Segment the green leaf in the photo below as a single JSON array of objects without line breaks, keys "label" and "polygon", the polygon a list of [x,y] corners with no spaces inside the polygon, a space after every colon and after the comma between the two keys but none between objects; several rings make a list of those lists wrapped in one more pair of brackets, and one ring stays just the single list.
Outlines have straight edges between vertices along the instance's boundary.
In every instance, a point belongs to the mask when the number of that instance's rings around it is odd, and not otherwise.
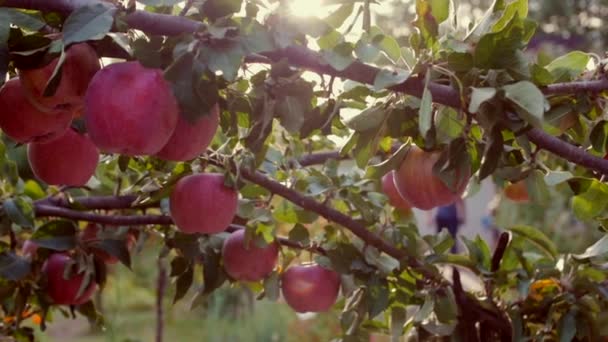
[{"label": "green leaf", "polygon": [[182,1],[183,0],[139,0],[137,1],[147,6],[172,6]]},{"label": "green leaf", "polygon": [[324,22],[333,27],[337,29],[341,26],[348,17],[352,14],[354,7],[354,3],[345,3],[332,13],[323,19]]},{"label": "green leaf", "polygon": [[288,237],[290,241],[292,241],[300,243],[304,245],[308,245],[310,241],[310,237],[308,229],[303,225],[298,223],[289,231],[289,233]]},{"label": "green leaf", "polygon": [[194,271],[193,267],[189,267],[186,271],[179,276],[176,281],[176,286],[175,295],[173,301],[174,305],[178,301],[184,297],[190,288],[193,282]]},{"label": "green leaf", "polygon": [[344,37],[338,31],[334,30],[333,30],[323,35],[323,36],[317,39],[317,43],[319,47],[323,50],[330,50],[332,49],[344,41]]},{"label": "green leaf", "polygon": [[420,105],[419,114],[419,130],[422,137],[426,137],[427,134],[432,127],[433,119],[433,115],[432,106],[433,98],[431,93],[428,87],[430,80],[430,73],[427,73],[426,77],[425,86],[422,96]]},{"label": "green leaf", "polygon": [[392,86],[400,84],[406,81],[410,77],[410,72],[402,69],[394,70],[383,68],[377,73],[375,77],[373,86],[375,90],[379,91]]},{"label": "green leaf", "polygon": [[0,278],[16,281],[20,280],[24,278],[30,273],[31,269],[31,265],[29,261],[16,255],[15,253],[11,252],[2,252],[0,255]]},{"label": "green leaf", "polygon": [[591,58],[589,54],[579,51],[572,51],[565,55],[558,57],[549,64],[545,66],[545,69],[549,71],[553,77],[553,82],[562,82],[569,81],[573,79],[584,71]]},{"label": "green leaf", "polygon": [[53,72],[51,76],[48,80],[46,84],[42,95],[46,97],[54,95],[60,83],[62,75],[62,69],[66,58],[66,54],[65,49],[62,49],[57,63]]},{"label": "green leaf", "polygon": [[591,142],[594,149],[595,150],[605,155],[607,151],[608,135],[608,121],[604,120],[600,120],[593,128],[590,133],[589,138]]},{"label": "green leaf", "polygon": [[536,228],[528,226],[518,225],[508,229],[515,234],[524,238],[540,248],[546,254],[554,259],[557,257],[557,249],[553,242],[545,235],[541,231]]},{"label": "green leaf", "polygon": [[63,41],[65,46],[75,43],[91,40],[97,40],[101,39],[111,30],[114,19],[113,16],[116,9],[112,6],[107,5],[103,3],[97,3],[79,7],[74,10],[66,20],[63,27]]},{"label": "green leaf", "polygon": [[430,0],[431,10],[433,17],[436,19],[437,23],[441,23],[446,20],[449,16],[450,12],[450,0]]},{"label": "green leaf", "polygon": [[245,52],[241,44],[233,43],[227,43],[220,47],[212,47],[206,46],[199,51],[199,61],[207,65],[208,69],[215,73],[220,72],[226,81],[233,81],[236,77],[241,65]]},{"label": "green leaf", "polygon": [[112,256],[116,257],[120,262],[130,269],[131,267],[131,260],[128,248],[125,239],[103,239],[91,243],[91,247],[101,250]]},{"label": "green leaf", "polygon": [[591,246],[586,249],[582,254],[573,254],[572,256],[576,259],[580,260],[584,260],[592,258],[604,256],[604,255],[608,254],[608,235],[604,235],[603,237],[596,242]]},{"label": "green leaf", "polygon": [[502,156],[504,145],[503,137],[500,128],[495,127],[492,131],[485,146],[483,158],[481,162],[481,166],[479,172],[479,179],[480,181],[484,179],[488,176],[492,174],[496,169]]},{"label": "green leaf", "polygon": [[367,284],[367,289],[366,294],[368,306],[368,314],[370,318],[374,318],[381,313],[388,307],[389,301],[389,292],[388,283],[386,279],[382,279],[377,276],[373,276]]},{"label": "green leaf", "polygon": [[373,37],[372,42],[375,45],[382,51],[386,53],[387,57],[391,59],[395,64],[401,56],[401,50],[398,42],[392,36],[381,34]]},{"label": "green leaf", "polygon": [[280,295],[279,276],[277,272],[273,271],[269,276],[264,279],[264,293],[266,298],[272,301],[276,301],[279,299]]},{"label": "green leaf", "polygon": [[13,198],[10,198],[4,201],[3,208],[6,213],[11,221],[20,226],[25,227],[34,227],[34,222],[35,216],[33,203],[30,198],[26,197],[17,197]]},{"label": "green leaf", "polygon": [[352,45],[349,43],[341,43],[334,48],[330,50],[322,50],[321,54],[324,60],[332,67],[338,71],[343,71],[352,64],[355,60],[352,55],[353,49]]},{"label": "green leaf", "polygon": [[276,104],[275,111],[278,115],[280,119],[281,125],[291,133],[298,132],[304,124],[308,115],[311,111],[309,98],[298,97],[294,96],[285,96]]},{"label": "green leaf", "polygon": [[406,143],[400,146],[398,150],[394,153],[387,159],[379,164],[371,165],[367,167],[366,172],[366,178],[373,178],[378,179],[387,173],[392,170],[396,170],[402,163],[409,149],[410,145]]},{"label": "green leaf", "polygon": [[471,100],[469,104],[469,112],[473,113],[477,113],[479,111],[479,107],[485,102],[491,100],[497,94],[497,89],[488,87],[482,88],[476,88],[472,87]]},{"label": "green leaf", "polygon": [[[358,59],[365,63],[373,63],[377,59],[380,54],[380,49],[376,46],[370,43],[367,38],[362,38],[356,43],[355,48],[355,53]],[[376,79],[378,76],[376,74]]]},{"label": "green leaf", "polygon": [[454,321],[457,317],[458,313],[458,309],[454,294],[450,286],[439,289],[435,294],[435,304],[434,311],[436,315],[438,320],[442,323],[450,323]]},{"label": "green leaf", "polygon": [[[0,23],[13,24],[22,28],[32,31],[37,31],[43,28],[46,24],[43,18],[38,15],[33,14],[24,12],[13,8],[0,8]],[[0,33],[0,41],[3,41],[4,36]]]},{"label": "green leaf", "polygon": [[590,220],[602,214],[608,204],[608,185],[593,179],[586,191],[577,195],[572,198],[572,207],[575,214],[580,220]]},{"label": "green leaf", "polygon": [[523,114],[525,120],[531,124],[536,126],[540,126],[545,112],[545,99],[543,94],[536,85],[528,81],[521,81],[516,83],[504,86],[503,89],[505,92],[505,97],[521,110],[519,114]]},{"label": "green leaf", "polygon": [[570,309],[566,314],[562,316],[558,324],[558,330],[559,342],[568,342],[573,341],[577,333],[577,324],[575,314],[575,309]]},{"label": "green leaf", "polygon": [[202,8],[202,14],[211,19],[214,20],[227,16],[240,11],[242,4],[242,0],[208,0],[203,3]]},{"label": "green leaf", "polygon": [[386,109],[381,105],[377,105],[368,108],[356,115],[350,117],[343,120],[344,123],[347,127],[352,129],[357,132],[362,132],[374,129],[378,129],[382,125],[386,118],[388,113]]},{"label": "green leaf", "polygon": [[398,306],[393,306],[391,309],[391,320],[390,318],[391,323],[390,327],[391,335],[391,341],[398,341],[403,334],[404,326],[406,322],[407,318],[407,312],[404,307]]},{"label": "green leaf", "polygon": [[295,209],[295,205],[288,201],[283,200],[276,206],[272,212],[273,217],[279,222],[290,223],[295,224],[299,222],[297,214]]},{"label": "green leaf", "polygon": [[41,247],[59,251],[69,250],[76,246],[76,236],[77,228],[74,222],[65,220],[55,220],[49,222],[38,228],[36,230],[32,235],[30,239]]},{"label": "green leaf", "polygon": [[419,323],[423,321],[429,317],[433,311],[435,305],[434,298],[430,296],[426,296],[424,303],[419,309],[416,313],[413,318],[415,322]]},{"label": "green leaf", "polygon": [[24,194],[33,199],[34,200],[45,198],[46,194],[39,184],[34,180],[30,179],[25,182],[24,187]]},{"label": "green leaf", "polygon": [[551,198],[547,185],[544,179],[545,175],[539,170],[534,170],[526,179],[526,188],[528,192],[530,198],[532,202],[544,205],[550,202]]},{"label": "green leaf", "polygon": [[564,171],[550,171],[544,176],[544,180],[547,185],[550,186],[554,186],[564,182],[574,177],[570,172]]}]

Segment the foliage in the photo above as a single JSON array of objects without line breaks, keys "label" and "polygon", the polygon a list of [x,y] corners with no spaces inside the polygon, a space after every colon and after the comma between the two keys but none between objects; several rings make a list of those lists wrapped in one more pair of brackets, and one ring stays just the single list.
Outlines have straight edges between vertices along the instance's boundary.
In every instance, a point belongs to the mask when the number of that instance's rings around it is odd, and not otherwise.
[{"label": "foliage", "polygon": [[[160,238],[159,265],[167,268],[176,302],[191,293],[193,308],[206,303],[210,294],[232,281],[222,269],[221,246],[228,232],[210,235],[182,233],[172,225],[167,199],[180,177],[212,170],[226,175],[226,185],[239,190],[239,207],[230,230],[245,229],[250,240],[261,246],[276,240],[282,245],[279,266],[265,280],[244,284],[262,300],[277,300],[281,273],[291,264],[310,259],[341,274],[341,297],[333,307],[343,329],[335,339],[356,342],[376,332],[390,335],[470,341],[535,339],[594,341],[607,336],[608,284],[606,277],[608,188],[604,181],[608,171],[605,109],[605,60],[578,50],[552,60],[531,61],[524,53],[539,24],[529,18],[527,0],[496,0],[473,28],[458,25],[454,1],[415,1],[415,19],[406,42],[386,33],[369,21],[373,7],[366,0],[361,8],[363,31],[352,31],[360,1],[338,1],[325,19],[290,17],[286,3],[231,0],[188,1],[186,9],[176,1],[140,1],[142,10],[115,2],[85,1],[76,9],[70,1],[44,2],[5,0],[0,8],[0,82],[22,69],[41,67],[53,57],[61,57],[44,92],[52,96],[61,75],[61,61],[69,44],[87,41],[101,56],[140,61],[144,66],[162,69],[186,120],[195,122],[219,102],[221,113],[220,127],[209,150],[189,162],[170,162],[151,156],[104,155],[88,185],[76,188],[50,186],[35,180],[23,162],[23,150],[7,137],[0,146],[0,194],[2,198],[0,270],[1,333],[22,341],[33,340],[33,330],[21,322],[25,311],[40,314],[42,329],[54,314],[84,315],[94,322],[104,323],[92,301],[76,307],[58,307],[48,299],[42,267],[51,252],[69,252],[89,281],[104,285],[107,267],[78,236],[87,221],[119,226],[114,236],[102,236],[96,246],[130,266],[128,252],[117,243],[136,230],[140,246],[150,235]],[[391,208],[380,189],[380,178],[390,170],[398,169],[412,145],[440,154],[430,171],[448,187],[470,170],[467,195],[473,195],[482,180],[490,177],[499,188],[524,179],[531,201],[541,206],[551,202],[555,190],[566,194],[567,206],[577,218],[600,230],[601,236],[583,251],[559,248],[536,227],[515,223],[500,239],[494,252],[482,238],[462,239],[468,253],[460,255],[448,253],[454,241],[447,233],[421,237],[410,214]],[[466,288],[464,269],[483,284],[482,292]],[[24,254],[19,247],[28,238],[40,245],[34,256]],[[83,121],[76,117],[72,126],[86,132]],[[451,279],[442,276],[444,269],[454,266]],[[352,159],[354,164],[341,164],[343,159]]]}]

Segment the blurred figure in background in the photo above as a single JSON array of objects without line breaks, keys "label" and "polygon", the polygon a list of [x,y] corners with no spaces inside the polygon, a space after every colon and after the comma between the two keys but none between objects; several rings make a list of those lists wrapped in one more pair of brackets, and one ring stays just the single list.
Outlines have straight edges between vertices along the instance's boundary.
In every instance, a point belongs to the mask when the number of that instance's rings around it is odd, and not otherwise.
[{"label": "blurred figure in background", "polygon": [[466,213],[465,208],[465,202],[460,198],[459,200],[449,205],[438,207],[435,214],[435,222],[438,234],[445,227],[455,240],[455,242],[451,250],[455,254],[457,250],[457,235],[459,228],[465,221],[465,217]]},{"label": "blurred figure in background", "polygon": [[490,245],[493,251],[500,236],[501,232],[500,228],[496,225],[496,217],[501,198],[500,195],[496,195],[492,201],[488,205],[486,214],[481,218],[481,224],[483,229],[489,231],[491,238]]}]

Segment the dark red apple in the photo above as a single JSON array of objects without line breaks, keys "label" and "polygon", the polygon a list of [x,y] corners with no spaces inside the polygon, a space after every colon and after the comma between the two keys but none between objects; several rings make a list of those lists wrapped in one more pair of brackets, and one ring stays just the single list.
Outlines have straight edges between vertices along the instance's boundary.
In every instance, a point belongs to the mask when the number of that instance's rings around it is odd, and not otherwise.
[{"label": "dark red apple", "polygon": [[99,159],[99,152],[94,144],[90,141],[86,135],[82,135],[69,128],[62,136],[48,142],[42,142],[30,143],[28,146],[28,160],[33,172],[37,178],[51,185],[58,185],[81,186],[87,183],[94,173],[96,169]]},{"label": "dark red apple", "polygon": [[201,233],[210,234],[222,232],[230,225],[236,213],[238,202],[238,195],[235,190],[224,185],[224,176],[220,174],[201,173],[184,177],[178,181],[174,188],[170,197],[170,207],[171,215],[178,229],[185,233]]},{"label": "dark red apple", "polygon": [[5,83],[0,90],[0,127],[7,136],[19,143],[26,143],[36,141],[49,141],[63,134],[69,127],[72,117],[69,111],[56,111],[49,113],[42,112],[34,107],[26,98],[18,78],[13,78]]},{"label": "dark red apple", "polygon": [[123,62],[109,65],[97,73],[89,85],[85,98],[85,120],[90,138],[101,151],[126,155],[153,155],[159,152],[168,142],[176,127],[179,114],[177,102],[168,83],[164,78],[161,70],[145,68],[138,62]]},{"label": "dark red apple", "polygon": [[65,53],[65,59],[61,71],[61,80],[53,96],[44,97],[43,92],[57,65],[59,58],[55,58],[48,64],[43,67],[34,69],[19,70],[19,75],[22,81],[22,85],[30,101],[34,101],[37,105],[42,107],[47,110],[54,110],[59,109],[70,110],[76,113],[83,105],[83,99],[89,83],[95,74],[100,68],[99,58],[93,48],[85,43],[71,45]]},{"label": "dark red apple", "polygon": [[450,189],[440,178],[433,173],[433,168],[440,156],[440,152],[428,152],[423,150],[416,146],[411,146],[399,169],[394,176],[394,183],[400,195],[412,206],[424,210],[428,210],[435,207],[447,205],[455,202],[462,196],[470,178],[470,171],[468,170],[461,172],[456,176],[454,189]]},{"label": "dark red apple", "polygon": [[521,180],[514,183],[507,185],[504,189],[504,193],[506,197],[515,202],[525,203],[529,202],[529,196],[525,180]]},{"label": "dark red apple", "polygon": [[388,197],[389,204],[396,208],[406,211],[411,210],[411,206],[399,193],[395,185],[394,180],[395,171],[393,170],[383,176],[381,181],[382,183],[382,190],[384,194]]},{"label": "dark red apple", "polygon": [[219,126],[219,105],[214,105],[208,114],[201,117],[195,122],[189,122],[180,115],[175,131],[165,146],[156,154],[159,158],[167,160],[180,161],[185,161],[193,159],[205,151],[211,142]]},{"label": "dark red apple", "polygon": [[324,312],[329,310],[336,302],[340,287],[340,278],[338,273],[315,264],[289,267],[281,276],[281,287],[283,295],[288,305],[297,312]]},{"label": "dark red apple", "polygon": [[248,247],[245,244],[245,230],[241,229],[234,232],[224,241],[222,252],[224,268],[229,276],[236,280],[253,282],[261,280],[270,274],[276,266],[279,250],[278,244],[274,242],[262,248],[255,246],[254,241],[249,241]]},{"label": "dark red apple", "polygon": [[64,279],[64,271],[66,267],[72,260],[70,256],[62,253],[55,253],[50,256],[43,266],[42,271],[47,277],[47,293],[54,303],[60,305],[79,305],[88,301],[91,297],[96,289],[96,285],[94,281],[91,282],[82,294],[78,297],[78,292],[84,280],[84,273],[77,273],[75,266],[68,279]]}]

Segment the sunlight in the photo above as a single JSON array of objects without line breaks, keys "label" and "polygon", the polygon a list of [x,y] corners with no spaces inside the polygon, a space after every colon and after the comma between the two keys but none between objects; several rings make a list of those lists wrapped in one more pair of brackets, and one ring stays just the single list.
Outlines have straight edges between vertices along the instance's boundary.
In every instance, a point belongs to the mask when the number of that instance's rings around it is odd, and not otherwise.
[{"label": "sunlight", "polygon": [[289,5],[291,12],[294,16],[298,16],[303,17],[308,16],[323,17],[329,15],[328,9],[326,5],[324,7],[324,0],[291,0]]}]

